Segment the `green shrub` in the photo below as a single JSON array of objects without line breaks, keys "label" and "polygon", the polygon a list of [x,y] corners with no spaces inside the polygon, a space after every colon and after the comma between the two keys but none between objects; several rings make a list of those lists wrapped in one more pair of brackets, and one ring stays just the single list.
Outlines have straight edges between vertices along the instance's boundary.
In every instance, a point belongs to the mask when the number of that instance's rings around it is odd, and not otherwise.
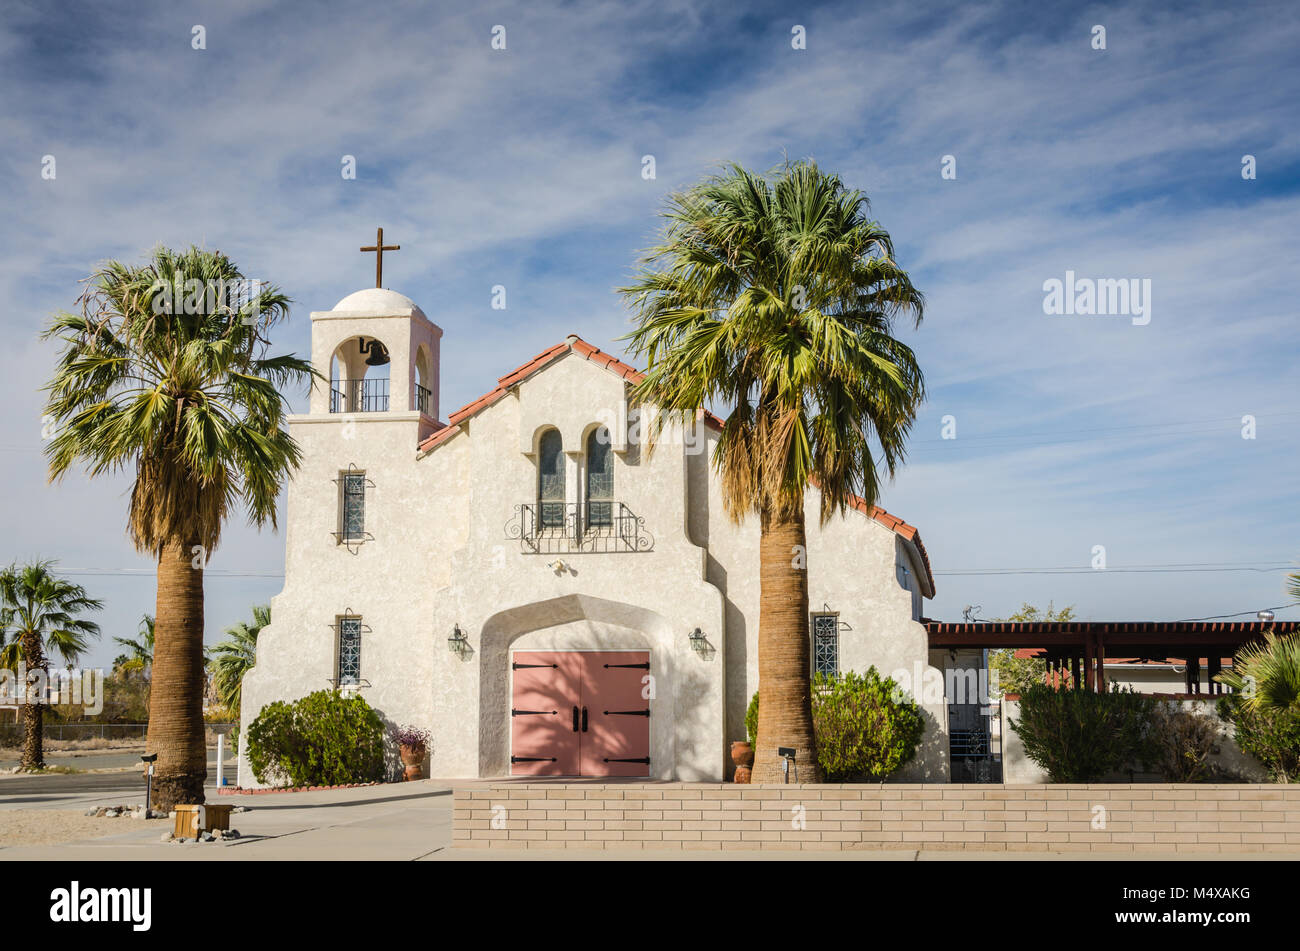
[{"label": "green shrub", "polygon": [[1109,694],[1086,690],[1056,689],[1043,683],[1029,686],[1020,697],[1020,722],[1010,721],[1010,727],[1020,735],[1028,758],[1046,770],[1052,782],[1077,783],[1095,782],[1110,774],[1126,769],[1135,769],[1151,758],[1146,726],[1157,704],[1156,698],[1113,687]]},{"label": "green shrub", "polygon": [[1183,783],[1214,781],[1224,778],[1209,758],[1218,751],[1219,727],[1213,718],[1183,708],[1176,702],[1164,701],[1155,705],[1148,727],[1146,742],[1146,766],[1159,773],[1166,782]]},{"label": "green shrub", "polygon": [[833,679],[818,675],[813,683],[813,719],[819,765],[827,782],[877,781],[894,772],[913,758],[924,731],[924,722],[917,704],[905,695],[893,678],[881,678],[873,665],[864,675],[850,670]]},{"label": "green shrub", "polygon": [[289,786],[330,785],[378,781],[384,776],[384,726],[378,714],[359,696],[346,697],[330,690],[320,690],[292,703],[277,701],[264,707],[249,727],[247,743],[249,763],[258,782]]},{"label": "green shrub", "polygon": [[[865,674],[849,671],[833,679],[818,674],[813,681],[812,709],[818,762],[826,782],[880,781],[914,758],[924,731],[924,722],[917,703],[907,697],[892,678],[882,678],[872,666]],[[746,728],[752,744],[756,744],[759,694],[755,691],[746,714]]]},{"label": "green shrub", "polygon": [[1236,743],[1243,751],[1255,757],[1277,782],[1292,782],[1300,779],[1300,703],[1279,709],[1258,705],[1248,706],[1239,695],[1221,698],[1219,705],[1220,716],[1234,723]]}]

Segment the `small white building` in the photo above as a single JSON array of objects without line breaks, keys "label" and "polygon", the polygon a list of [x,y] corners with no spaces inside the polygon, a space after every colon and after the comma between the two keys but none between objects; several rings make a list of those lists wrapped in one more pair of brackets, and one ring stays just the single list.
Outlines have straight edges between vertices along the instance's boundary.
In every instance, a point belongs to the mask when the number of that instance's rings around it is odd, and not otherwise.
[{"label": "small white building", "polygon": [[[309,413],[288,420],[304,458],[288,489],[285,586],[273,601],[272,624],[260,633],[256,667],[244,678],[241,737],[264,704],[330,687],[359,692],[387,721],[431,730],[430,775],[450,778],[519,775],[616,775],[712,781],[729,776],[728,744],[745,736],[744,715],[758,682],[758,523],[730,523],[709,461],[720,423],[703,410],[689,427],[671,426],[650,454],[641,433],[647,415],[628,400],[639,372],[573,335],[542,352],[442,422],[438,406],[441,330],[402,294],[379,288],[354,292],[330,310],[312,313],[312,363],[332,383],[312,391]],[[923,673],[931,662],[920,608],[935,586],[917,529],[881,510],[863,505],[819,529],[816,496],[808,498],[808,565],[814,664],[820,669]],[[942,781],[948,778],[945,704],[925,702],[926,736],[916,760],[898,779]],[[241,754],[239,785],[258,785]]]}]

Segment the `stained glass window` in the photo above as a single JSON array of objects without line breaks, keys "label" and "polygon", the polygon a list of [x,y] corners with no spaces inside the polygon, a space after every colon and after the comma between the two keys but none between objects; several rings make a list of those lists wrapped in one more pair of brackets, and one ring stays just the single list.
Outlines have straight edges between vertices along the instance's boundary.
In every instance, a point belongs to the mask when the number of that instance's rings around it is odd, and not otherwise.
[{"label": "stained glass window", "polygon": [[562,449],[562,438],[558,430],[550,429],[541,436],[539,448],[539,482],[538,487],[541,528],[562,528],[564,524],[565,492],[565,461]]},{"label": "stained glass window", "polygon": [[338,623],[338,686],[356,685],[360,684],[361,646],[361,618],[348,616],[339,618]]},{"label": "stained glass window", "polygon": [[341,481],[342,500],[341,529],[341,540],[345,542],[352,541],[360,541],[364,540],[365,488],[366,479],[364,473],[348,472],[343,475]]},{"label": "stained glass window", "polygon": [[613,472],[613,454],[608,430],[602,426],[592,431],[587,440],[587,494],[589,527],[607,527],[612,525]]},{"label": "stained glass window", "polygon": [[839,623],[837,614],[829,613],[812,614],[813,656],[813,665],[814,673],[820,673],[832,678],[838,674],[838,635]]}]

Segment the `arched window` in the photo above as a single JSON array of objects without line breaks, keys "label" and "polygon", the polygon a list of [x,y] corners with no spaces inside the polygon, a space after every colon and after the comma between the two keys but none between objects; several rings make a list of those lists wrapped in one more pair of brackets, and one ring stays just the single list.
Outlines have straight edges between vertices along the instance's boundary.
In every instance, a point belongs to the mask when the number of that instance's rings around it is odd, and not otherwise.
[{"label": "arched window", "polygon": [[564,527],[565,493],[565,462],[560,431],[550,428],[541,437],[539,446],[538,481],[538,496],[541,528],[560,528]]},{"label": "arched window", "polygon": [[593,430],[588,436],[586,449],[587,477],[586,495],[587,513],[587,523],[589,527],[608,527],[612,525],[613,471],[613,459],[609,431],[602,426]]}]

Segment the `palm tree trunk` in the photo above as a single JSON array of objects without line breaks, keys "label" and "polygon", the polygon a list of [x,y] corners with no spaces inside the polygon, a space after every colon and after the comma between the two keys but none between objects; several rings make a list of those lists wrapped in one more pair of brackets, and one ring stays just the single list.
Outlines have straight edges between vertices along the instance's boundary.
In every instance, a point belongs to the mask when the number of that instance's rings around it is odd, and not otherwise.
[{"label": "palm tree trunk", "polygon": [[203,570],[192,566],[191,544],[169,543],[160,552],[157,574],[156,628],[149,707],[150,713],[146,745],[149,752],[158,754],[153,783],[155,808],[168,811],[177,804],[203,803],[206,774],[206,747],[202,711],[203,685],[202,646],[204,618]]},{"label": "palm tree trunk", "polygon": [[[21,765],[23,769],[43,769],[43,694],[34,692],[29,682],[21,685],[23,701],[24,744]],[[38,636],[29,632],[23,634],[20,639],[22,655],[27,677],[43,669],[43,654]]]},{"label": "palm tree trunk", "polygon": [[816,760],[811,701],[811,664],[808,625],[808,595],[804,514],[801,506],[795,511],[779,513],[764,509],[761,517],[760,560],[759,675],[759,713],[752,783],[782,783],[784,776],[784,762],[777,752],[779,747],[794,748],[799,782],[821,782]]}]

